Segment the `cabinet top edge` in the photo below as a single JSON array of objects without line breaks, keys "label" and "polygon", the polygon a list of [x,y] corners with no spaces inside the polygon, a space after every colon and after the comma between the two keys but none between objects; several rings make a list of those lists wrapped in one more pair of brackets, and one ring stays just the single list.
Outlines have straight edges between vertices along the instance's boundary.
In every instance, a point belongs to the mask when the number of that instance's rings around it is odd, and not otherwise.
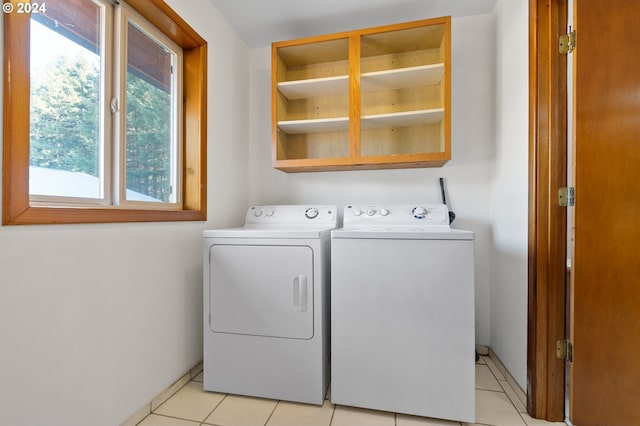
[{"label": "cabinet top edge", "polygon": [[402,23],[391,24],[387,25],[346,31],[287,40],[274,42],[272,44],[272,49],[302,44],[315,43],[323,41],[328,41],[337,39],[385,32],[399,30],[415,28],[425,26],[443,24],[449,28],[451,24],[451,16],[443,16],[441,17],[430,18]]}]

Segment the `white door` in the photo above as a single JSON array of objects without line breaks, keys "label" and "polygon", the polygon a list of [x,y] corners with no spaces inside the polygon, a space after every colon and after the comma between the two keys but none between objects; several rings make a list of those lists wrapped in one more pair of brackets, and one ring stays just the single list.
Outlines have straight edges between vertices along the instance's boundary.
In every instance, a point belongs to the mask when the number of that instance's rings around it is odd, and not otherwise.
[{"label": "white door", "polygon": [[213,332],[297,339],[311,339],[313,335],[313,250],[307,246],[247,245],[213,245],[210,249],[210,301],[210,327]]}]

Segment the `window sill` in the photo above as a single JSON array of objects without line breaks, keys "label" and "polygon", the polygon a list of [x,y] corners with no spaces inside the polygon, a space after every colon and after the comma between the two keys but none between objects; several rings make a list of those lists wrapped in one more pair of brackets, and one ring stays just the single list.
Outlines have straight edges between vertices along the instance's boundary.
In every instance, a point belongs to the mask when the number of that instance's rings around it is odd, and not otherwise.
[{"label": "window sill", "polygon": [[3,221],[5,225],[63,224],[102,223],[147,222],[197,221],[206,221],[206,216],[202,211],[194,210],[153,210],[93,208],[95,209],[79,208],[35,207],[30,207],[14,217],[5,217]]}]

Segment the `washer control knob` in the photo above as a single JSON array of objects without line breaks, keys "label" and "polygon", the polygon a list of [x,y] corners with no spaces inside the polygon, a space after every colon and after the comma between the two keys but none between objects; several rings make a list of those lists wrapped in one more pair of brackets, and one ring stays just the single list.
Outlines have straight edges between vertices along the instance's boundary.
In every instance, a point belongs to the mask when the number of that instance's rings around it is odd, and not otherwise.
[{"label": "washer control knob", "polygon": [[380,211],[380,213],[382,216],[386,216],[390,213],[388,209],[384,208],[383,207]]},{"label": "washer control knob", "polygon": [[255,217],[259,217],[261,216],[263,212],[262,209],[258,208],[256,208],[253,213]]},{"label": "washer control knob", "polygon": [[427,212],[428,213],[426,209],[422,207],[416,207],[412,209],[412,213],[415,218],[419,219],[423,219],[427,216]]},{"label": "washer control knob", "polygon": [[357,208],[353,210],[353,215],[356,216],[361,216],[363,212],[359,209]]},{"label": "washer control knob", "polygon": [[371,208],[367,210],[366,214],[369,216],[374,216],[376,212],[376,210],[372,208]]},{"label": "washer control knob", "polygon": [[307,208],[305,212],[305,216],[309,219],[313,219],[317,217],[319,214],[319,212],[317,208]]},{"label": "washer control knob", "polygon": [[267,217],[271,217],[275,214],[275,210],[271,209],[267,209],[265,213]]}]

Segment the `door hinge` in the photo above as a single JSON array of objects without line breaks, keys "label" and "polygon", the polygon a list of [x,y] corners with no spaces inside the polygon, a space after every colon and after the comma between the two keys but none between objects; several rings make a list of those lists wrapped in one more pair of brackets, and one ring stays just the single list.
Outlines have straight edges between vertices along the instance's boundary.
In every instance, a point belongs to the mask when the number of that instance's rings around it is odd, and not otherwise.
[{"label": "door hinge", "polygon": [[559,189],[558,200],[559,198],[559,206],[564,207],[575,206],[575,189],[572,187],[563,187]]},{"label": "door hinge", "polygon": [[573,362],[573,347],[572,343],[568,340],[558,340],[556,348],[557,358],[564,359],[568,362]]},{"label": "door hinge", "polygon": [[560,36],[559,41],[559,54],[565,54],[572,53],[576,45],[576,31],[571,29],[569,26],[569,33]]}]

